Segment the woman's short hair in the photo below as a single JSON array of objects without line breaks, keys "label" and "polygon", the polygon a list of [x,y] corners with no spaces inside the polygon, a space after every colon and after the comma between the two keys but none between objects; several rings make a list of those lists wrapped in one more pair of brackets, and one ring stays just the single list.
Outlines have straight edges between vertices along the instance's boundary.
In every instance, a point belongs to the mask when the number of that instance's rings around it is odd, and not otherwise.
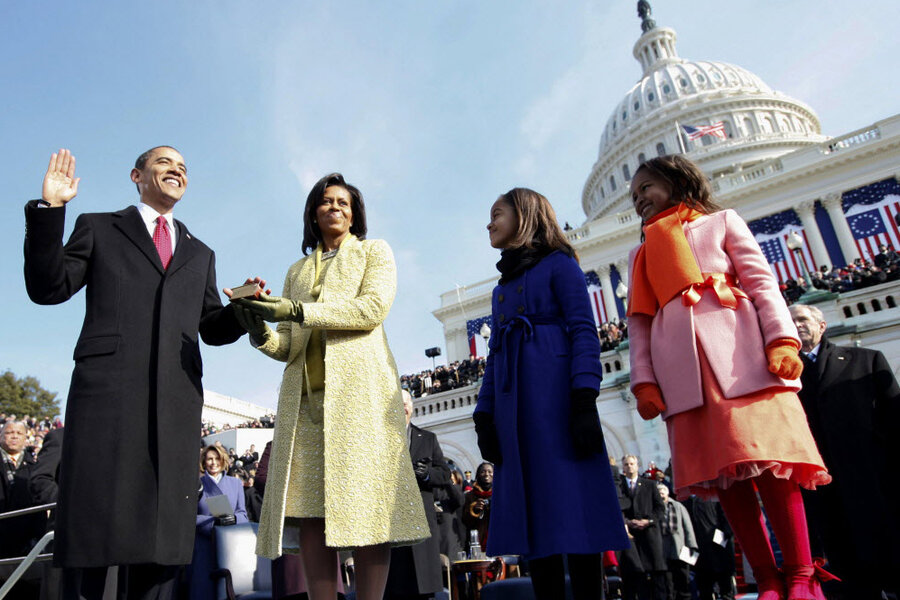
[{"label": "woman's short hair", "polygon": [[304,210],[304,228],[302,246],[302,251],[305,256],[314,250],[322,240],[322,233],[316,221],[316,210],[325,193],[326,188],[333,186],[338,186],[346,189],[351,198],[352,224],[349,232],[361,239],[365,239],[367,227],[364,201],[360,190],[354,186],[346,182],[342,174],[338,173],[331,173],[321,178],[313,187],[308,195]]},{"label": "woman's short hair", "polygon": [[200,470],[205,472],[206,468],[205,462],[208,452],[213,451],[219,458],[222,471],[226,471],[230,464],[230,459],[224,448],[214,445],[209,445],[203,448],[200,455]]}]

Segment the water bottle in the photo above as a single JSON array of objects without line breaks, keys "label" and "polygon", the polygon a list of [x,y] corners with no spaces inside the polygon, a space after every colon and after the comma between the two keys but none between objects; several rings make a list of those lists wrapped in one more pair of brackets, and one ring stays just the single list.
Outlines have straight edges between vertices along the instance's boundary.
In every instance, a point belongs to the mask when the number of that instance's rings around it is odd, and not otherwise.
[{"label": "water bottle", "polygon": [[481,558],[481,549],[478,531],[473,529],[470,533],[470,551],[469,558],[473,560],[477,560]]}]

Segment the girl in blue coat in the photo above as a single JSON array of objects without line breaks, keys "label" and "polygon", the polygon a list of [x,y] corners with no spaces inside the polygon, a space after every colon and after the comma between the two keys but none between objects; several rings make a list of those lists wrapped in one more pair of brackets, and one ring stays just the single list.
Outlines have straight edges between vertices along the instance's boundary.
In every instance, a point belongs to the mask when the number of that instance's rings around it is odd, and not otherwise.
[{"label": "girl in blue coat", "polygon": [[499,197],[492,207],[488,229],[492,247],[504,250],[497,265],[502,277],[493,292],[490,349],[484,378],[473,419],[483,458],[496,464],[487,551],[489,555],[521,554],[528,558],[537,599],[564,597],[563,555],[567,555],[575,600],[601,597],[601,552],[629,547],[596,407],[596,399],[601,381],[600,346],[583,275],[574,250],[559,227],[553,208],[545,197],[529,189],[516,188]]}]

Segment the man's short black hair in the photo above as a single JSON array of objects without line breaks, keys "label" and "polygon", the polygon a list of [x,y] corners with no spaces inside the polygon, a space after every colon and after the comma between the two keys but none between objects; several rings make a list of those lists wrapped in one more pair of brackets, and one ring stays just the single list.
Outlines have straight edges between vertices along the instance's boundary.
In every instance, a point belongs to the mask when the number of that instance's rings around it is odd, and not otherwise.
[{"label": "man's short black hair", "polygon": [[[172,146],[166,145],[159,145],[151,148],[144,152],[136,159],[134,168],[138,170],[143,170],[147,162],[154,151],[160,148],[169,148],[176,151],[180,153],[177,149]],[[140,187],[135,183],[137,191],[140,193]]]},{"label": "man's short black hair", "polygon": [[143,153],[136,159],[135,164],[135,168],[142,171],[154,150],[161,148],[169,148],[178,152],[178,150],[172,146],[166,145],[159,145],[161,146],[156,146],[149,149]]}]

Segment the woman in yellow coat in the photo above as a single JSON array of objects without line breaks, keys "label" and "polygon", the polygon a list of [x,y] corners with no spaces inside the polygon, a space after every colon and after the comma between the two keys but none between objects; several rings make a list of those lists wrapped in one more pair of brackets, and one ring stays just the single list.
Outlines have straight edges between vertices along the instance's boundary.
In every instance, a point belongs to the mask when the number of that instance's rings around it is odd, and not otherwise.
[{"label": "woman in yellow coat", "polygon": [[[390,546],[415,544],[430,535],[408,452],[404,410],[395,362],[382,327],[396,292],[396,269],[390,248],[383,240],[366,240],[365,208],[360,192],[335,173],[322,178],[310,192],[304,213],[303,253],[307,255],[289,268],[282,298],[260,294],[259,300],[236,300],[239,318],[251,334],[251,343],[268,356],[287,363],[281,385],[277,419],[257,545],[258,555],[274,558],[284,552],[296,551],[298,541],[311,599],[335,598],[336,550],[354,549],[359,599],[382,599],[390,558]],[[278,322],[274,332],[263,321]]]}]

